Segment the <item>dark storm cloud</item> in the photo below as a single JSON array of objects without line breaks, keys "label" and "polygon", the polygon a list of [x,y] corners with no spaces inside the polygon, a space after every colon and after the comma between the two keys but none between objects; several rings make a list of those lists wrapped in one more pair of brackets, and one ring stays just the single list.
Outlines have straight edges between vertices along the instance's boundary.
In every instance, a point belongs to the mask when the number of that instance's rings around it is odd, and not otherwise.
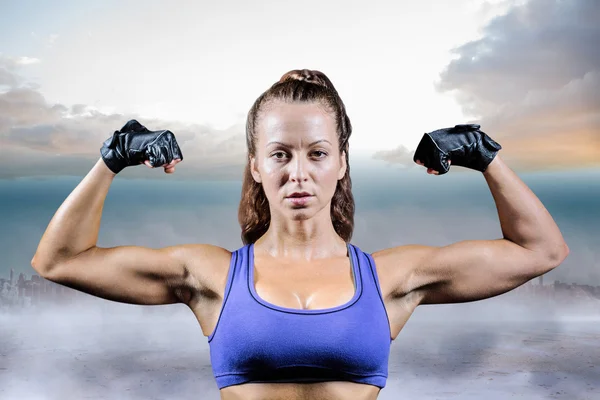
[{"label": "dark storm cloud", "polygon": [[[514,6],[504,15],[496,17],[484,28],[481,38],[464,44],[453,51],[457,57],[442,71],[438,85],[440,91],[453,93],[466,114],[482,125],[483,130],[504,146],[501,154],[515,166],[526,168],[564,167],[596,165],[600,163],[600,52],[597,47],[600,42],[600,3],[594,0],[531,0],[523,5]],[[405,162],[406,156],[394,157],[394,151],[386,153],[388,158],[400,163]]]}]

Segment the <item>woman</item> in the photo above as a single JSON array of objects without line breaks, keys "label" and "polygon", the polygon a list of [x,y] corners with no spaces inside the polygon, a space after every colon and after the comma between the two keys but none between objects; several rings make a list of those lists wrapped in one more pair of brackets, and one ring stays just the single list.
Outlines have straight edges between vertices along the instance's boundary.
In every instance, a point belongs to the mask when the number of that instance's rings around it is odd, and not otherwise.
[{"label": "woman", "polygon": [[209,244],[185,245],[156,249],[133,246],[102,248],[96,246],[103,204],[111,182],[121,169],[144,162],[149,167],[161,166],[170,174],[183,158],[171,131],[151,131],[132,120],[103,144],[99,161],[59,208],[42,238],[31,265],[45,278],[106,299],[137,304],[185,303],[193,311],[210,343],[211,361],[222,399],[376,399],[386,382],[389,347],[418,305],[474,301],[502,294],[560,265],[569,251],[555,222],[538,199],[496,154],[502,148],[475,125],[462,125],[425,134],[415,154],[415,161],[432,174],[444,174],[452,164],[482,171],[496,203],[504,238],[500,239],[464,241],[445,246],[404,245],[368,254],[351,244],[354,210],[348,161],[348,141],[352,129],[342,101],[328,78],[320,71],[292,70],[258,98],[247,116],[248,159],[245,171],[239,215],[244,246],[233,252]]}]

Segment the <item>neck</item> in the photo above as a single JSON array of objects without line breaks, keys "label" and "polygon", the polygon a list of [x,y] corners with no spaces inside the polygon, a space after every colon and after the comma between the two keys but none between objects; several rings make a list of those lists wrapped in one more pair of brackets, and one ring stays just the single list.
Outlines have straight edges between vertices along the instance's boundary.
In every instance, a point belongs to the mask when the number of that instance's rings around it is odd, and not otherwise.
[{"label": "neck", "polygon": [[271,223],[266,233],[256,241],[255,248],[272,257],[291,259],[299,261],[308,261],[339,256],[347,256],[347,243],[335,232],[329,211],[329,207],[325,207],[322,211],[327,211],[327,213],[322,212],[309,219],[301,220],[293,220],[272,215]]}]

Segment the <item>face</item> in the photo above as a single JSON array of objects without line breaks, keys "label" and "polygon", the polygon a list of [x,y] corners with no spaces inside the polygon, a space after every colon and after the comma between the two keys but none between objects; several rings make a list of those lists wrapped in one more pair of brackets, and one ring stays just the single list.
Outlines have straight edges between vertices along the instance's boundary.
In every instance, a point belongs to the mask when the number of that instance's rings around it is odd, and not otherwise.
[{"label": "face", "polygon": [[[317,104],[287,104],[278,102],[271,105],[261,112],[257,128],[257,137],[256,156],[251,158],[251,171],[255,181],[261,183],[270,205],[272,217],[278,212],[296,220],[309,218],[324,209],[329,214],[330,204],[338,181],[344,177],[346,170],[345,153],[340,153],[334,117]],[[305,192],[308,196],[295,198],[291,194]]]}]

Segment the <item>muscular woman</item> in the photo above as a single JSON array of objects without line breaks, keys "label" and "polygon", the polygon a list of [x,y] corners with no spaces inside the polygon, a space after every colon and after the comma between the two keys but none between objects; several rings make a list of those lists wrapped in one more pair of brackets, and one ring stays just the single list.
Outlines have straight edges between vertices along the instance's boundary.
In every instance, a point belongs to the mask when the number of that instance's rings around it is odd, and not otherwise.
[{"label": "muscular woman", "polygon": [[172,131],[151,131],[133,119],[102,145],[101,158],[57,210],[39,244],[31,265],[45,278],[96,296],[120,302],[146,305],[184,303],[193,311],[210,346],[212,368],[223,400],[321,399],[374,400],[387,381],[389,348],[417,306],[424,304],[461,303],[489,298],[511,290],[561,264],[569,251],[557,226],[541,202],[497,154],[502,147],[474,125],[460,125],[424,134],[413,159],[431,174],[444,175],[455,165],[481,172],[496,203],[503,237],[495,240],[467,240],[444,246],[402,245],[367,254],[351,242],[354,223],[354,206],[349,168],[348,142],[352,129],[344,104],[330,80],[320,71],[296,70],[287,73],[256,100],[247,117],[246,136],[248,149],[239,213],[243,246],[232,251],[210,244],[181,245],[158,249],[135,246],[99,247],[97,241],[104,201],[112,181],[123,168],[143,164],[172,174],[183,157]]}]

